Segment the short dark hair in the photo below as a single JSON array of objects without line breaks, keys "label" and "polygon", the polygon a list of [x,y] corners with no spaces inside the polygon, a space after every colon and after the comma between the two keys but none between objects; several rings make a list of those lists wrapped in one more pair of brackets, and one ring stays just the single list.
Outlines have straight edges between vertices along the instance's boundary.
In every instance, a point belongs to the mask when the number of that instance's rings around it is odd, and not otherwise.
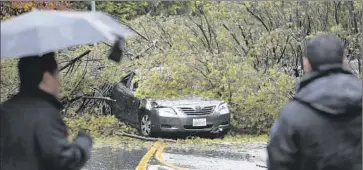
[{"label": "short dark hair", "polygon": [[20,90],[25,90],[30,89],[37,88],[39,84],[42,80],[43,79],[43,75],[45,72],[49,72],[53,74],[57,71],[58,67],[58,65],[55,59],[55,54],[56,53],[53,52],[45,54],[42,56],[30,56],[21,58],[18,63],[18,70],[20,81]]},{"label": "short dark hair", "polygon": [[309,61],[313,70],[315,70],[319,68],[319,67],[323,65],[336,64],[342,64],[343,62],[344,48],[343,42],[340,40],[335,36],[331,34],[321,34],[323,35],[318,35],[308,40],[306,45],[305,52],[305,56]]}]

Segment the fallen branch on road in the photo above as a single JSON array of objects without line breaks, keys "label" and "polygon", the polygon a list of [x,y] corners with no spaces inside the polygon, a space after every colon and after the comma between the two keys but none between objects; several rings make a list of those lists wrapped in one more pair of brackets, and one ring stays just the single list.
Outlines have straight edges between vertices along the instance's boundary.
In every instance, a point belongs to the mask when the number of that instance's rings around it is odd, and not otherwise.
[{"label": "fallen branch on road", "polygon": [[267,166],[256,164],[257,167],[265,168],[269,168]]},{"label": "fallen branch on road", "polygon": [[155,141],[168,142],[174,143],[178,142],[176,140],[168,139],[155,138],[149,137],[145,137],[137,135],[125,133],[123,132],[115,132],[116,135],[129,137],[143,140],[151,141]]}]

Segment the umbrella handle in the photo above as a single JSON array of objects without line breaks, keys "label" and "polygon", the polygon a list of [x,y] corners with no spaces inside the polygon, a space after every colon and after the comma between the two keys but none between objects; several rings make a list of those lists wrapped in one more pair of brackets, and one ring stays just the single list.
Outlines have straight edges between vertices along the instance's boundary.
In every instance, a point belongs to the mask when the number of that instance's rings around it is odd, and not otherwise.
[{"label": "umbrella handle", "polygon": [[112,47],[111,50],[110,54],[108,55],[108,59],[109,59],[115,62],[119,63],[123,57],[124,56],[125,46],[125,41],[123,37],[120,36],[119,35],[117,40]]}]

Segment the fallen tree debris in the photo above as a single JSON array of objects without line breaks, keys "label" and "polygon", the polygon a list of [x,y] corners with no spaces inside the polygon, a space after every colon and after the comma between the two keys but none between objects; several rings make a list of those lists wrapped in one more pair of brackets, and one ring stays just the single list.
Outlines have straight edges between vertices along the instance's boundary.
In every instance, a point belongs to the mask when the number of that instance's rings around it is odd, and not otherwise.
[{"label": "fallen tree debris", "polygon": [[267,166],[256,164],[257,167],[265,168],[269,168]]},{"label": "fallen tree debris", "polygon": [[99,97],[87,96],[83,96],[81,97],[85,99],[89,99],[102,100],[111,101],[115,102],[117,100],[113,99],[109,98],[111,97]]},{"label": "fallen tree debris", "polygon": [[129,137],[138,139],[143,140],[151,141],[155,141],[168,142],[175,143],[178,141],[171,139],[165,139],[159,138],[145,137],[133,134],[130,134],[122,132],[115,132],[116,135]]}]

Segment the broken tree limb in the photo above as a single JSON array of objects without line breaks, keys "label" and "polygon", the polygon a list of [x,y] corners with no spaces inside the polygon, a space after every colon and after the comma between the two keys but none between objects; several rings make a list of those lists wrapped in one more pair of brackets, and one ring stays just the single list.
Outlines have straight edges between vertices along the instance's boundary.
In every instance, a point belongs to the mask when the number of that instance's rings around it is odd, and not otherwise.
[{"label": "broken tree limb", "polygon": [[269,168],[267,166],[256,164],[257,167],[265,168]]},{"label": "broken tree limb", "polygon": [[110,43],[103,41],[101,42],[110,47],[113,47]]},{"label": "broken tree limb", "polygon": [[65,98],[61,99],[61,101],[62,105],[69,104],[81,99],[96,100],[100,100],[113,101],[117,101],[113,99],[108,97],[100,97],[80,95],[75,97],[74,97],[70,99]]},{"label": "broken tree limb", "polygon": [[143,140],[152,141],[156,141],[169,142],[174,143],[178,142],[176,140],[168,139],[157,138],[147,137],[140,136],[138,135],[130,134],[122,132],[116,132],[115,134],[120,136],[124,136],[138,139]]},{"label": "broken tree limb", "polygon": [[110,101],[114,101],[114,102],[117,100],[112,99],[109,97],[96,97],[88,96],[84,96],[81,98],[88,99],[103,100]]},{"label": "broken tree limb", "polygon": [[91,51],[92,50],[88,50],[86,51],[77,57],[73,59],[68,63],[62,67],[61,66],[60,71],[64,70],[65,69],[74,64],[74,63],[90,53]]}]

